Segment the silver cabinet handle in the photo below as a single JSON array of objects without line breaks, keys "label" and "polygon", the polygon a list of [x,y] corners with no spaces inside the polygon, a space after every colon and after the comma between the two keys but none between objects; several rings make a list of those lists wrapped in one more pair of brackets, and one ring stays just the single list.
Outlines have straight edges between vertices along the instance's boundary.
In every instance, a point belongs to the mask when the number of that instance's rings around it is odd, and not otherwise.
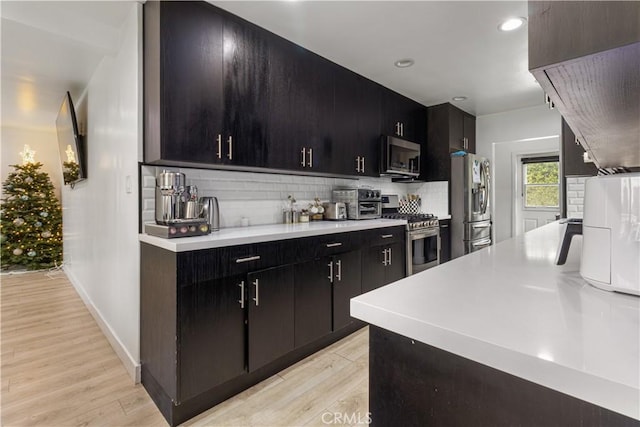
[{"label": "silver cabinet handle", "polygon": [[240,300],[238,300],[242,309],[244,309],[245,305],[244,303],[245,297],[244,293],[245,289],[244,285],[244,281],[240,281],[242,282],[238,285],[241,289],[241,293]]},{"label": "silver cabinet handle", "polygon": [[396,122],[395,126],[396,130],[396,135],[400,136],[400,122]]},{"label": "silver cabinet handle", "polygon": [[336,275],[336,279],[339,281],[341,281],[341,260],[337,260],[339,261],[336,261],[337,271]]},{"label": "silver cabinet handle", "polygon": [[360,167],[360,158],[361,160],[360,156],[357,156],[356,159],[356,170],[357,172],[361,172]]},{"label": "silver cabinet handle", "polygon": [[489,228],[492,226],[490,225],[472,225],[472,228],[475,229],[480,229]]},{"label": "silver cabinet handle", "polygon": [[242,263],[251,261],[260,260],[261,258],[261,256],[250,256],[252,257],[242,258],[236,259],[236,263]]},{"label": "silver cabinet handle", "polygon": [[217,137],[217,147],[218,149],[217,154],[217,158],[220,159],[222,158],[222,138],[221,134],[218,134]]},{"label": "silver cabinet handle", "polygon": [[333,282],[333,261],[330,261],[327,265],[329,268],[329,273],[328,278],[332,284]]},{"label": "silver cabinet handle", "polygon": [[383,256],[384,256],[383,260],[383,264],[384,266],[388,265],[387,253],[387,249],[384,249],[382,252]]},{"label": "silver cabinet handle", "polygon": [[388,250],[388,264],[389,266],[392,265],[392,249],[390,248],[386,249]]},{"label": "silver cabinet handle", "polygon": [[386,235],[381,235],[382,240],[383,239],[391,238],[395,235],[391,234],[384,234]]},{"label": "silver cabinet handle", "polygon": [[255,306],[259,306],[259,279],[256,279],[253,283],[253,284],[255,287],[255,298],[252,299],[255,301]]},{"label": "silver cabinet handle", "polygon": [[232,136],[229,136],[228,139],[228,152],[227,156],[229,160],[232,160],[233,156],[233,141]]},{"label": "silver cabinet handle", "polygon": [[309,148],[309,156],[308,167],[311,168],[313,167],[313,149],[311,148]]},{"label": "silver cabinet handle", "polygon": [[326,247],[329,248],[342,246],[342,243],[340,242],[336,242],[334,243],[330,243],[326,244]]},{"label": "silver cabinet handle", "polygon": [[365,158],[364,155],[361,159],[362,164],[361,167],[361,173],[365,173]]},{"label": "silver cabinet handle", "polygon": [[404,124],[402,123],[400,123],[401,129],[401,136],[404,136]]},{"label": "silver cabinet handle", "polygon": [[306,167],[306,149],[304,148],[303,147],[301,151],[302,157],[301,166],[304,167]]}]

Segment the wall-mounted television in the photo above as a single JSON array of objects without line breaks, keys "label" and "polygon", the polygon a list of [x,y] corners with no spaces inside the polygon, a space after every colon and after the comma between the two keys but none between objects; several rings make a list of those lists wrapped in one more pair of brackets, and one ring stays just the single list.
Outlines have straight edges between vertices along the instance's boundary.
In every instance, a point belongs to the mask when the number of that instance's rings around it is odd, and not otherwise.
[{"label": "wall-mounted television", "polygon": [[82,136],[79,134],[77,120],[74,107],[70,93],[67,91],[64,97],[56,119],[56,126],[59,150],[63,174],[63,180],[65,185],[69,184],[73,188],[76,183],[87,178],[86,163],[86,154]]}]

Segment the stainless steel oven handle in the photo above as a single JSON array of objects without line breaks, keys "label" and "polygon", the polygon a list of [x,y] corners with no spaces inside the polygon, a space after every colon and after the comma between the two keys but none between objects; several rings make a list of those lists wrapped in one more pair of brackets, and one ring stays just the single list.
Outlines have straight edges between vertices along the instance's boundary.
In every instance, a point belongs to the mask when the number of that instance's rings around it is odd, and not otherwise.
[{"label": "stainless steel oven handle", "polygon": [[477,229],[491,228],[490,227],[492,226],[489,224],[486,224],[482,225],[472,225],[472,228]]},{"label": "stainless steel oven handle", "polygon": [[386,235],[381,235],[382,240],[383,239],[391,238],[395,235],[391,234],[384,234]]},{"label": "stainless steel oven handle", "polygon": [[414,233],[410,233],[409,236],[411,240],[415,240],[424,239],[429,237],[433,237],[438,236],[439,232],[438,230],[435,230],[430,232]]},{"label": "stainless steel oven handle", "polygon": [[326,247],[329,248],[342,246],[342,243],[340,242],[336,242],[334,243],[330,243],[326,244]]},{"label": "stainless steel oven handle", "polygon": [[491,241],[490,239],[486,239],[479,242],[473,242],[472,245],[474,247],[482,247],[491,245]]}]

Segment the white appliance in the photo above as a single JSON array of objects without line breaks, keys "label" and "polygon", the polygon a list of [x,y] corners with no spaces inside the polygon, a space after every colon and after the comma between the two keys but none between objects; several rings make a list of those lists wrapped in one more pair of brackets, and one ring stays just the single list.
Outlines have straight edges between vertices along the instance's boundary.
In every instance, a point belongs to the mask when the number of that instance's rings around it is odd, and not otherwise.
[{"label": "white appliance", "polygon": [[640,172],[593,177],[586,180],[583,225],[583,238],[580,274],[590,284],[602,289],[640,295]]}]

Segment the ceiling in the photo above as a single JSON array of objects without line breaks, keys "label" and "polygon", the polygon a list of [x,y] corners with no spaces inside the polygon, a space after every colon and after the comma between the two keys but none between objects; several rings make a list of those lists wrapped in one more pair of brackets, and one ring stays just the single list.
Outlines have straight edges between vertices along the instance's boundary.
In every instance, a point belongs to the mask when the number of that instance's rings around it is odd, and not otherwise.
[{"label": "ceiling", "polygon": [[[510,33],[499,32],[496,27],[505,17],[527,15],[527,1],[470,1],[209,1],[215,4],[417,101],[429,105],[450,101],[453,96],[467,96],[467,101],[452,103],[473,114],[483,115],[542,104],[542,91],[527,69],[527,27]],[[103,57],[117,51],[120,31],[134,1],[4,1],[0,2],[2,46],[2,125],[34,127],[52,127],[64,92],[68,90],[76,97],[80,95]],[[403,58],[414,58],[415,66],[403,69],[396,68],[392,63]]]}]

